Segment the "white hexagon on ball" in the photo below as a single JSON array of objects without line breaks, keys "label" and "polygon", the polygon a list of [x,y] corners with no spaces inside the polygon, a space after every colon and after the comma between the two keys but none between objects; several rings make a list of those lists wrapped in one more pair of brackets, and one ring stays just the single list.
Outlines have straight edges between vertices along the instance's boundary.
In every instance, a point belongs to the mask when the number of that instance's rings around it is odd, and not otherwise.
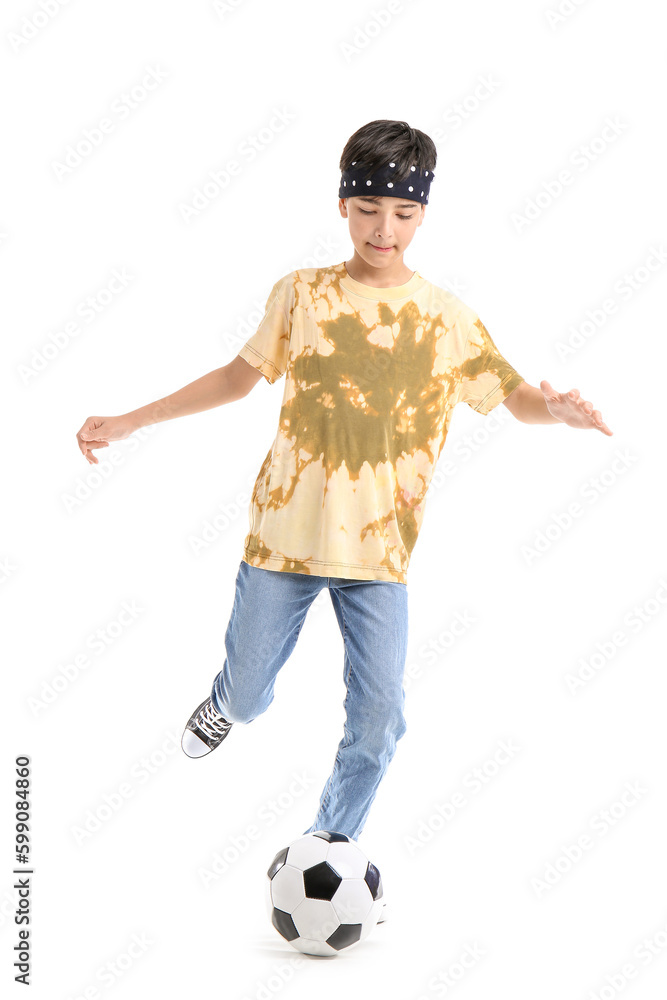
[{"label": "white hexagon on ball", "polygon": [[354,844],[350,842],[335,842],[328,845],[327,862],[344,878],[364,878],[368,865],[368,860],[365,854]]},{"label": "white hexagon on ball", "polygon": [[373,897],[365,881],[356,878],[348,879],[344,878],[332,897],[331,902],[341,923],[361,923],[370,915],[373,902]]},{"label": "white hexagon on ball", "polygon": [[288,850],[286,861],[292,866],[305,870],[317,864],[325,861],[330,846],[324,839],[309,835],[305,835],[291,844]]},{"label": "white hexagon on ball", "polygon": [[294,924],[301,938],[326,939],[338,929],[340,922],[331,901],[319,899],[304,899],[291,913]]},{"label": "white hexagon on ball", "polygon": [[302,871],[286,863],[281,867],[272,880],[272,897],[274,906],[291,914],[305,898],[303,875]]}]

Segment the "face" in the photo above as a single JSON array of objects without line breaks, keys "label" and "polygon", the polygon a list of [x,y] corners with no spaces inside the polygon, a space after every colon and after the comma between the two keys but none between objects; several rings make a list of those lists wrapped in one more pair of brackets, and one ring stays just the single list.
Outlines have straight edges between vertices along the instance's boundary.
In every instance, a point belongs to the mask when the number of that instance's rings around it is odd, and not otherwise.
[{"label": "face", "polygon": [[[361,196],[339,199],[339,208],[343,218],[348,218],[350,235],[356,251],[369,265],[376,268],[396,264],[412,240],[417,227],[421,225],[424,215],[425,206],[418,202],[410,202],[403,198],[380,196],[371,199]],[[387,247],[392,248],[382,252],[378,247]]]}]

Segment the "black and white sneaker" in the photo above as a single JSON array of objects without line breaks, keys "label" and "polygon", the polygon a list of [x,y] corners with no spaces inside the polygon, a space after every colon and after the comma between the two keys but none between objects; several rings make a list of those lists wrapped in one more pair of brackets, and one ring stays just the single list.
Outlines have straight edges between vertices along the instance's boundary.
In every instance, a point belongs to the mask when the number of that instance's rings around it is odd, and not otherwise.
[{"label": "black and white sneaker", "polygon": [[182,748],[186,755],[192,758],[197,758],[207,754],[218,747],[228,734],[232,724],[222,717],[214,706],[210,697],[197,707],[188,721],[182,737]]}]

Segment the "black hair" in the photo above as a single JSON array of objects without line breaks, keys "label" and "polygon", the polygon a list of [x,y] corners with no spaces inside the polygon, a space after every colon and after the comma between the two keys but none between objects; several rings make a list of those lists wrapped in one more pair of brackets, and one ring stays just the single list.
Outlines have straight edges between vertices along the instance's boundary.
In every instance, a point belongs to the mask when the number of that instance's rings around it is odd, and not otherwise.
[{"label": "black hair", "polygon": [[437,153],[433,140],[425,133],[409,126],[407,122],[390,120],[374,120],[361,127],[348,139],[340,159],[340,171],[348,169],[353,161],[359,168],[368,167],[363,179],[368,179],[373,172],[381,166],[389,162],[396,163],[396,180],[401,181],[409,175],[411,165],[415,165],[421,170],[433,171],[436,165]]}]

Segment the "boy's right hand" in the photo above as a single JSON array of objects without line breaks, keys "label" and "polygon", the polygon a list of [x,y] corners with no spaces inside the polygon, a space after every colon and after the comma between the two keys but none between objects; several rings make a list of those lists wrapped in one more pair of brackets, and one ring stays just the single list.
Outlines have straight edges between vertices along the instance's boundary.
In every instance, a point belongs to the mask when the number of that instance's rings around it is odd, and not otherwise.
[{"label": "boy's right hand", "polygon": [[98,458],[92,454],[92,450],[108,446],[109,441],[114,441],[126,438],[137,429],[126,415],[121,416],[101,417],[88,417],[76,435],[79,448],[89,464],[98,464]]}]

